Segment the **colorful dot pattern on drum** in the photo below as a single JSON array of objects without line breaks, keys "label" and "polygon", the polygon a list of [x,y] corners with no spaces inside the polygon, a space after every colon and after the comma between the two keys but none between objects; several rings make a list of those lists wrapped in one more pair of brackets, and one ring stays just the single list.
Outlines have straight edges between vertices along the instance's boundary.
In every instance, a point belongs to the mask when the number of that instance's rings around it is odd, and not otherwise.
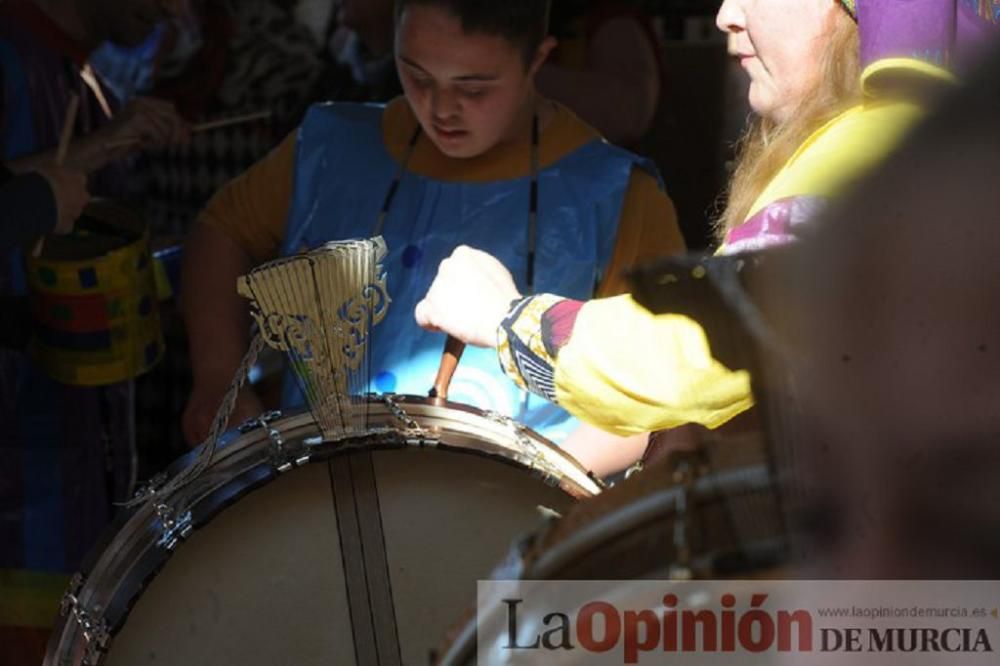
[{"label": "colorful dot pattern on drum", "polygon": [[91,289],[96,287],[98,283],[97,273],[94,268],[89,267],[78,270],[79,283],[82,288],[87,289]]},{"label": "colorful dot pattern on drum", "polygon": [[57,281],[56,273],[48,267],[41,267],[38,271],[38,277],[41,283],[46,286],[54,286]]},{"label": "colorful dot pattern on drum", "polygon": [[93,258],[66,260],[29,258],[28,270],[35,334],[31,347],[33,358],[53,379],[71,385],[94,386],[112,384],[138,376],[151,368],[163,355],[164,345],[158,314],[155,280],[148,247],[148,232],[138,240]]}]

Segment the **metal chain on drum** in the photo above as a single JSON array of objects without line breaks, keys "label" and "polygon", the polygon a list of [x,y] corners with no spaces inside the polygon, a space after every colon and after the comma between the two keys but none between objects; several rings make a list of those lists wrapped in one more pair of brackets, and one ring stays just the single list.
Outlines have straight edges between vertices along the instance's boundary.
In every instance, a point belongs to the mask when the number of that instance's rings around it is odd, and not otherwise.
[{"label": "metal chain on drum", "polygon": [[405,426],[407,436],[419,439],[421,443],[428,443],[431,439],[426,430],[409,414],[403,409],[395,399],[394,394],[388,393],[379,396],[381,400],[393,417]]},{"label": "metal chain on drum", "polygon": [[197,478],[211,465],[221,437],[225,430],[236,403],[239,394],[248,379],[250,369],[256,361],[265,344],[263,337],[257,332],[253,338],[248,349],[235,373],[234,378],[213,420],[209,435],[204,441],[194,462],[159,489],[149,485],[139,494],[125,505],[134,506],[153,500],[156,495],[166,496]]},{"label": "metal chain on drum", "polygon": [[557,479],[561,477],[561,470],[547,459],[541,449],[525,433],[526,427],[510,417],[495,411],[485,411],[484,416],[489,420],[507,426],[512,432],[518,444],[525,455],[526,462],[530,468],[539,471],[552,478]]}]

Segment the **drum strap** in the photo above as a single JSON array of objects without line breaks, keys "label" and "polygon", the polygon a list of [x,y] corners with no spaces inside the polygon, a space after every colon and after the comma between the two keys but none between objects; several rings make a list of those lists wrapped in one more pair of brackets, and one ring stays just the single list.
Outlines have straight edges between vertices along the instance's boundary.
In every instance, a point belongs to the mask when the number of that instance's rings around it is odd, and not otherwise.
[{"label": "drum strap", "polygon": [[366,451],[335,457],[329,466],[343,562],[357,663],[381,666],[401,666],[402,662],[380,507],[371,452]]}]

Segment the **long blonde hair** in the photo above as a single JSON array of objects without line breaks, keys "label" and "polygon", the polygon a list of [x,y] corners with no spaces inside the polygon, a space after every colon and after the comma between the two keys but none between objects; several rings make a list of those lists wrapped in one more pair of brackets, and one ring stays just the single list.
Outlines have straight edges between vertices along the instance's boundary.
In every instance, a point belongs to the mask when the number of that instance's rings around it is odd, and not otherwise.
[{"label": "long blonde hair", "polygon": [[831,33],[821,57],[820,69],[811,89],[786,121],[780,123],[762,118],[752,122],[738,144],[737,163],[728,189],[726,206],[716,225],[716,233],[721,241],[729,230],[743,222],[750,212],[753,205],[770,182],[807,138],[830,120],[860,100],[860,74],[858,34],[856,25],[846,12],[839,12],[832,20]]}]

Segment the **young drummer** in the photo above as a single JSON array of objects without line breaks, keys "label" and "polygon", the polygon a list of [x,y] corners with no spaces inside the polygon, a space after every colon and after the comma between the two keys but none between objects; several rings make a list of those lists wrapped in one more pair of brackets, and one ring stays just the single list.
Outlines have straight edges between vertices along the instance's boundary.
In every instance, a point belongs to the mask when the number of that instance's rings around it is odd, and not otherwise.
[{"label": "young drummer", "polygon": [[[385,106],[329,104],[312,107],[298,131],[261,162],[216,194],[191,232],[184,271],[184,302],[191,343],[194,389],[183,419],[190,442],[201,441],[248,344],[249,318],[246,304],[234,291],[235,278],[258,263],[336,239],[384,235],[390,251],[385,265],[392,302],[386,320],[373,331],[372,390],[423,394],[434,380],[444,338],[418,329],[411,312],[432,281],[438,264],[460,243],[485,248],[500,258],[525,291],[568,293],[579,298],[621,292],[620,269],[644,258],[674,253],[684,248],[671,204],[653,168],[637,156],[611,146],[569,110],[538,95],[533,79],[555,43],[547,34],[548,3],[535,0],[397,0],[396,62],[406,95]],[[492,353],[468,349],[452,385],[451,399],[506,413],[557,439],[570,429],[568,414],[534,395],[529,399],[505,379]],[[240,396],[232,422],[259,413],[260,402],[249,389]]]}]

